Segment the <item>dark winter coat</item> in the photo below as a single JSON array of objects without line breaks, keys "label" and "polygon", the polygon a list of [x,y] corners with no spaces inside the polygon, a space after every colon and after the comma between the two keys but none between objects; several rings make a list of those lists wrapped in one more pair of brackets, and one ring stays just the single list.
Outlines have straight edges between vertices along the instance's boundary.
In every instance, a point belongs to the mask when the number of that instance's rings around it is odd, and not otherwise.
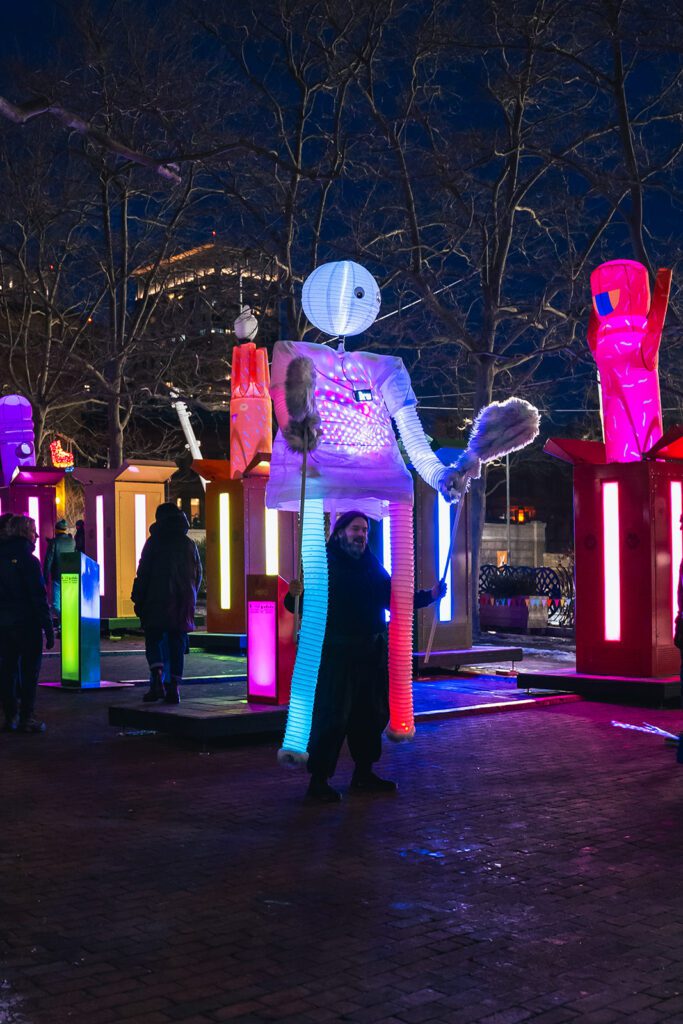
[{"label": "dark winter coat", "polygon": [[[359,642],[373,635],[385,632],[387,628],[385,612],[390,606],[391,578],[374,554],[367,548],[358,560],[345,552],[336,539],[331,539],[327,545],[329,589],[326,642],[336,643]],[[433,599],[430,590],[420,590],[415,593],[414,608],[422,608],[432,603]],[[294,598],[288,593],[285,598],[285,607],[290,611],[294,611]]]},{"label": "dark winter coat", "polygon": [[77,549],[73,537],[69,534],[58,534],[48,540],[46,552],[43,565],[43,574],[45,578],[54,581],[59,581],[61,577],[61,568],[60,559],[63,554],[68,553],[72,553]]},{"label": "dark winter coat", "polygon": [[44,631],[48,640],[53,638],[53,626],[46,595],[45,584],[38,559],[31,552],[31,543],[22,537],[11,537],[0,540],[0,628],[19,628],[38,626]]},{"label": "dark winter coat", "polygon": [[144,629],[178,630],[188,632],[195,630],[194,615],[197,593],[202,577],[201,564],[196,544],[186,536],[188,529],[187,520],[179,515],[153,524],[150,528],[150,536],[143,547],[131,595],[135,611]]}]

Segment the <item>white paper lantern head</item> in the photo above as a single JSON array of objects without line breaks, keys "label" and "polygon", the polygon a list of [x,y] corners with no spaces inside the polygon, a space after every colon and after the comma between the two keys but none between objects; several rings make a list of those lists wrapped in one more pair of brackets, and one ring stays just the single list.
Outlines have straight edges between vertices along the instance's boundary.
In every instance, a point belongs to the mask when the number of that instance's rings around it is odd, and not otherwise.
[{"label": "white paper lantern head", "polygon": [[234,329],[236,337],[241,341],[253,341],[258,331],[258,322],[252,311],[251,307],[247,306],[243,306],[240,314],[234,322]]},{"label": "white paper lantern head", "polygon": [[324,264],[316,268],[304,282],[302,296],[303,309],[309,321],[320,330],[329,335],[345,337],[360,334],[374,322],[378,314],[381,302],[380,290],[373,276],[362,266],[352,261],[338,261]]}]

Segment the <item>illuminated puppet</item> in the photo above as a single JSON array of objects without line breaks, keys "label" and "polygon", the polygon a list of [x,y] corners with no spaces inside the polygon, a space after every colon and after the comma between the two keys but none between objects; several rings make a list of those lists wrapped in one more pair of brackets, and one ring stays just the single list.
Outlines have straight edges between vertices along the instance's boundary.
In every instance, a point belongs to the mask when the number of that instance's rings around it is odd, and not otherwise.
[{"label": "illuminated puppet", "polygon": [[[332,523],[344,511],[357,510],[377,520],[389,515],[392,574],[389,632],[389,687],[390,721],[386,736],[396,741],[412,738],[415,732],[412,702],[412,653],[414,584],[413,481],[400,452],[391,422],[395,422],[412,465],[426,482],[452,502],[462,495],[470,478],[478,476],[479,461],[469,452],[467,465],[445,466],[431,450],[417,415],[415,397],[408,372],[400,358],[368,352],[346,352],[343,338],[361,333],[374,322],[380,307],[380,291],[373,277],[361,265],[348,261],[319,266],[304,283],[302,302],[308,319],[322,331],[340,338],[338,346],[281,340],[274,347],[271,376],[271,393],[280,430],[274,441],[266,504],[272,508],[299,511],[303,468],[306,494],[302,527],[303,565],[306,587],[306,602],[293,678],[288,721],[280,761],[305,762],[314,697],[327,617],[328,581],[323,514],[329,511]],[[537,431],[537,413],[533,409],[535,429],[517,447],[531,440]]]},{"label": "illuminated puppet", "polygon": [[26,398],[18,395],[8,395],[0,399],[0,473],[2,486],[7,486],[11,483],[16,471],[21,466],[35,466],[34,429],[31,404]]},{"label": "illuminated puppet", "polygon": [[[231,375],[230,428],[230,479],[240,478],[251,472],[268,472],[268,461],[272,448],[272,409],[269,392],[269,369],[266,349],[257,347],[254,341],[258,328],[258,323],[250,307],[245,307],[235,322],[235,333],[241,343],[233,349]],[[262,462],[262,469],[257,468]]]},{"label": "illuminated puppet", "polygon": [[642,264],[629,260],[616,260],[602,264],[591,275],[593,302],[588,328],[588,343],[596,361],[600,377],[607,462],[637,462],[661,437],[663,432],[658,373],[658,353],[667,308],[672,272],[663,268],[658,271],[652,301],[647,270]]}]

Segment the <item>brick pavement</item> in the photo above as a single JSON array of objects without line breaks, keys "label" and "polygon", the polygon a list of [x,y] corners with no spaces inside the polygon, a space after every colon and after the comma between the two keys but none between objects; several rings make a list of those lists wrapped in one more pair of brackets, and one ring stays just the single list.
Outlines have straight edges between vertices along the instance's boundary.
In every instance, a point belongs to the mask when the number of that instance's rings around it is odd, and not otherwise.
[{"label": "brick pavement", "polygon": [[[51,731],[38,737],[0,735],[4,820],[0,857],[0,1021],[4,1024],[191,1024],[349,1021],[358,1024],[565,1024],[683,1022],[683,902],[677,882],[683,847],[683,771],[659,739],[611,728],[610,719],[678,726],[682,715],[579,703],[515,714],[462,718],[422,727],[415,744],[384,749],[383,770],[401,783],[397,798],[350,797],[337,807],[307,807],[300,801],[305,779],[275,766],[275,744],[219,748],[208,755],[160,736],[124,736],[106,726],[106,706],[126,693],[76,697],[40,691],[40,707]],[[338,779],[346,787],[350,763],[344,757]]]}]

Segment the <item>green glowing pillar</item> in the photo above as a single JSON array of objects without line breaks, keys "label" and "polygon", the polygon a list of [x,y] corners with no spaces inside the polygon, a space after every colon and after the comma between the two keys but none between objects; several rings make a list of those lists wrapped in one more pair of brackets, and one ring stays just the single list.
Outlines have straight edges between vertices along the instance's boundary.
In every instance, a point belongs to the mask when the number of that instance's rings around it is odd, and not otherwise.
[{"label": "green glowing pillar", "polygon": [[100,686],[100,618],[99,565],[80,551],[61,555],[60,561],[62,568],[61,581],[61,683],[64,688],[91,688]]}]

